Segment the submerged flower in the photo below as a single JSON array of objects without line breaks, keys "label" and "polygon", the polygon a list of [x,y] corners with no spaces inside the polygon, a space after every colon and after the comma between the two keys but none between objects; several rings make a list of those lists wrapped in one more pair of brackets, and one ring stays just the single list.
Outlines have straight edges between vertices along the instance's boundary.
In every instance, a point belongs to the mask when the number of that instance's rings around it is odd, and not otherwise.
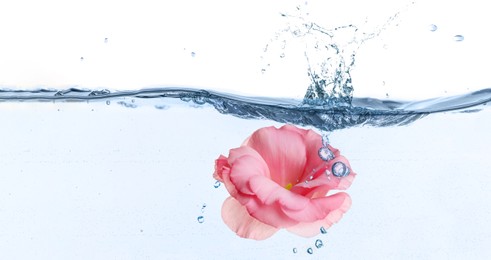
[{"label": "submerged flower", "polygon": [[[278,129],[271,127],[262,128],[253,133],[239,148],[231,149],[228,158],[222,155],[216,160],[214,178],[223,183],[231,196],[226,199],[222,207],[222,217],[227,226],[242,237],[259,240],[266,239],[282,228],[304,237],[311,237],[319,234],[321,227],[327,228],[341,219],[342,215],[348,210],[351,204],[351,200],[348,194],[341,192],[327,196],[328,191],[345,189],[350,186],[355,176],[347,159],[340,155],[339,151],[331,146],[323,147],[321,136],[313,131],[301,129],[290,125],[286,125]],[[319,156],[327,147],[331,154],[328,158]]]}]

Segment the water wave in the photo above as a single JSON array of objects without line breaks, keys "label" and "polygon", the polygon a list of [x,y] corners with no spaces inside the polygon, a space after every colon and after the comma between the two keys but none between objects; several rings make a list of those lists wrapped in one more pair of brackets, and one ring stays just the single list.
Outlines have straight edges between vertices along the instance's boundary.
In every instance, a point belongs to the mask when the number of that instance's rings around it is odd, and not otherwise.
[{"label": "water wave", "polygon": [[[214,107],[218,112],[246,119],[268,119],[283,123],[315,127],[319,129],[329,131],[357,126],[368,125],[378,127],[405,125],[430,114],[449,111],[468,112],[475,112],[481,110],[491,99],[491,89],[485,89],[463,95],[430,99],[418,101],[399,101],[386,99],[362,98],[353,98],[351,104],[346,104],[343,100],[339,102],[319,103],[295,99],[258,97],[251,97],[200,89],[172,87],[126,91],[111,91],[106,89],[96,90],[72,88],[63,90],[49,89],[27,90],[0,90],[0,101],[7,102],[29,101],[38,102],[46,101],[63,102],[83,101],[98,102],[102,101],[109,102],[114,101],[129,108],[158,103],[155,108],[159,109],[167,106],[168,101],[176,99],[193,105]],[[136,99],[138,102],[127,105],[126,98]]]}]

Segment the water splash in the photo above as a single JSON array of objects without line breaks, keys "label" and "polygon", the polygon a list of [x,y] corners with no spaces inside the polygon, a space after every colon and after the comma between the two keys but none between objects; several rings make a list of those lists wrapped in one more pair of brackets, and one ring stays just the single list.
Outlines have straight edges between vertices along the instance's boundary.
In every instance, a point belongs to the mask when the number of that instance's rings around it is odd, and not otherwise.
[{"label": "water splash", "polygon": [[[401,10],[390,17],[382,25],[367,29],[361,29],[353,24],[349,24],[332,28],[324,26],[309,19],[309,13],[306,9],[308,3],[304,5],[298,5],[293,13],[280,13],[286,24],[285,28],[277,32],[264,49],[265,54],[270,52],[273,45],[280,45],[280,58],[284,58],[289,44],[301,42],[302,49],[295,49],[294,52],[303,52],[307,63],[306,70],[310,83],[307,87],[303,102],[309,104],[333,107],[349,107],[352,103],[354,88],[352,82],[351,72],[354,67],[356,54],[358,50],[365,42],[378,36],[387,28],[398,21]],[[266,60],[266,67],[270,67],[270,62]],[[266,72],[265,67],[261,71]]]}]

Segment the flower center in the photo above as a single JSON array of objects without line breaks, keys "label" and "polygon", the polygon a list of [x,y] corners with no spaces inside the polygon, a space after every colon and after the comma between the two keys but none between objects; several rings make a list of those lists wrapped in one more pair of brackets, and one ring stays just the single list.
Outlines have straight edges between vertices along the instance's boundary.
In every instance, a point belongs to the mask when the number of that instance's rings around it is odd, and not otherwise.
[{"label": "flower center", "polygon": [[293,186],[292,183],[288,183],[285,187],[285,189],[290,190],[291,190]]}]

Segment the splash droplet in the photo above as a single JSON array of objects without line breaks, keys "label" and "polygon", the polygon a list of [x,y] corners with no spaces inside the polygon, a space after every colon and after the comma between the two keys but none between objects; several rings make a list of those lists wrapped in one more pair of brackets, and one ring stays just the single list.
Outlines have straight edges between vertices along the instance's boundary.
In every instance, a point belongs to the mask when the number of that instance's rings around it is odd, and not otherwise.
[{"label": "splash droplet", "polygon": [[315,243],[315,245],[318,249],[322,247],[323,247],[323,243],[322,240],[318,239],[317,239]]},{"label": "splash droplet", "polygon": [[110,101],[108,99],[106,102],[106,105],[110,105]]},{"label": "splash droplet", "polygon": [[293,248],[293,253],[297,253],[298,252],[297,248]]},{"label": "splash droplet", "polygon": [[197,220],[199,223],[203,223],[204,221],[204,217],[203,216],[199,216],[197,219]]},{"label": "splash droplet", "polygon": [[309,254],[313,254],[313,249],[309,247],[307,250],[307,251]]},{"label": "splash droplet", "polygon": [[322,234],[326,234],[327,232],[327,231],[323,226],[322,228],[321,226],[320,231]]},{"label": "splash droplet", "polygon": [[205,204],[207,203],[203,203],[201,210],[202,214],[203,213],[207,205]]},{"label": "splash droplet", "polygon": [[107,43],[108,42],[108,38],[105,38],[104,41],[104,43]]},{"label": "splash droplet", "polygon": [[453,40],[459,42],[464,40],[464,36],[460,35],[456,35],[452,38],[455,39]]},{"label": "splash droplet", "polygon": [[196,55],[196,53],[195,52],[191,52],[191,57],[195,57]]},{"label": "splash droplet", "polygon": [[436,31],[438,28],[435,24],[430,24],[429,26],[429,30],[432,32]]},{"label": "splash droplet", "polygon": [[214,185],[214,188],[216,188],[220,187],[221,183],[220,181],[216,181]]}]

